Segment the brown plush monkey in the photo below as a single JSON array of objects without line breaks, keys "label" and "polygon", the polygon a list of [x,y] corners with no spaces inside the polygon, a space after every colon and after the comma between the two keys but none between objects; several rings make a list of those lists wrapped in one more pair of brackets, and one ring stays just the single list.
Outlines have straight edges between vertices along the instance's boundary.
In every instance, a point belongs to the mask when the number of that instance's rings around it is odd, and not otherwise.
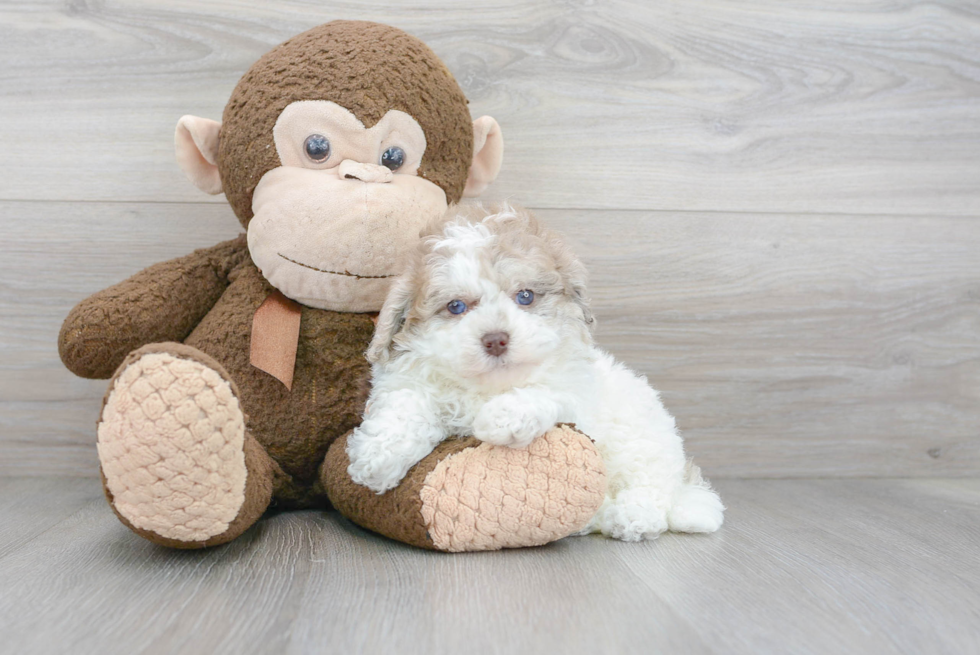
[{"label": "brown plush monkey", "polygon": [[[590,440],[567,426],[556,428],[524,450],[493,447],[470,438],[448,441],[417,465],[398,487],[380,496],[349,481],[344,436],[360,421],[367,364],[363,356],[374,329],[371,312],[379,310],[401,254],[414,246],[421,227],[466,195],[477,195],[497,176],[503,152],[500,131],[493,118],[470,119],[466,100],[446,66],[419,39],[379,23],[337,21],[312,29],[272,49],[245,74],[227,103],[222,123],[189,116],[182,117],[176,131],[177,160],[192,181],[208,193],[224,192],[248,234],[152,267],[83,301],[67,316],[58,342],[65,366],[82,377],[111,379],[98,425],[98,450],[107,498],[123,524],[155,543],[187,549],[229,542],[258,520],[273,500],[282,508],[333,506],[360,525],[417,546],[452,551],[539,545],[582,528],[603,500],[603,464]],[[565,489],[564,501],[545,506],[537,489]]]}]

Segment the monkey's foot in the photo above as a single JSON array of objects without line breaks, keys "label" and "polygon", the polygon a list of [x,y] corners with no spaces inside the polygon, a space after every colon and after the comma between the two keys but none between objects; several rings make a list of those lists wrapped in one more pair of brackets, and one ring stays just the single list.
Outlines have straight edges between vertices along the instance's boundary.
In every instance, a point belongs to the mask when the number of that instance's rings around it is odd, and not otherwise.
[{"label": "monkey's foot", "polygon": [[386,536],[420,547],[451,552],[493,550],[546,544],[582,530],[603,502],[606,478],[602,460],[590,438],[566,425],[555,427],[523,449],[495,446],[471,438],[446,440],[411,470],[399,486],[381,495],[352,482],[347,475],[346,436],[332,445],[321,469],[321,478],[332,504],[353,522]]},{"label": "monkey's foot", "polygon": [[245,420],[233,384],[218,363],[192,347],[171,343],[150,345],[135,351],[124,361],[111,381],[98,426],[98,450],[107,498],[120,519],[135,532],[157,543],[182,548],[202,547],[227,542],[248,528],[268,506],[272,490],[268,455],[245,431]]}]

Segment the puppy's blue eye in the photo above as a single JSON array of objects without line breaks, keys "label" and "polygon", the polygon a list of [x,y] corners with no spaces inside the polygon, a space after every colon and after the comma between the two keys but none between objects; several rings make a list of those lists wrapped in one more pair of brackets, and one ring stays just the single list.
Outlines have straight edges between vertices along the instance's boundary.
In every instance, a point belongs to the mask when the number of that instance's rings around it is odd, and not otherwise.
[{"label": "puppy's blue eye", "polygon": [[532,290],[525,289],[517,293],[515,297],[517,303],[526,306],[531,304],[534,300],[534,294]]},{"label": "puppy's blue eye", "polygon": [[466,303],[458,299],[454,299],[447,304],[447,308],[450,313],[456,315],[460,314],[466,311],[467,307]]},{"label": "puppy's blue eye", "polygon": [[307,137],[304,146],[307,156],[313,161],[319,163],[325,161],[329,158],[331,150],[329,140],[323,135],[315,134]]},{"label": "puppy's blue eye", "polygon": [[393,171],[395,171],[403,165],[405,160],[405,153],[403,149],[396,146],[392,146],[385,150],[381,157],[381,165],[386,167]]}]

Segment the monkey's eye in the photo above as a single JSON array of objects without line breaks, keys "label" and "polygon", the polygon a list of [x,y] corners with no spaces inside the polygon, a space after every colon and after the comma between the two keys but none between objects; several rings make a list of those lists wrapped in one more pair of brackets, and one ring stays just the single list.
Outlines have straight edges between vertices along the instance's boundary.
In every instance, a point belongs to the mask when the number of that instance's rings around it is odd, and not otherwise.
[{"label": "monkey's eye", "polygon": [[519,291],[516,295],[515,299],[518,304],[527,306],[533,303],[534,299],[534,292],[528,289]]},{"label": "monkey's eye", "polygon": [[454,299],[447,304],[447,308],[450,313],[456,315],[461,314],[466,311],[467,307],[466,303],[458,299]]},{"label": "monkey's eye", "polygon": [[405,159],[405,153],[403,149],[393,145],[383,152],[381,156],[380,164],[394,171],[401,167],[404,163]]},{"label": "monkey's eye", "polygon": [[321,163],[329,158],[331,149],[329,140],[324,135],[315,134],[307,137],[304,146],[307,155],[313,162]]}]

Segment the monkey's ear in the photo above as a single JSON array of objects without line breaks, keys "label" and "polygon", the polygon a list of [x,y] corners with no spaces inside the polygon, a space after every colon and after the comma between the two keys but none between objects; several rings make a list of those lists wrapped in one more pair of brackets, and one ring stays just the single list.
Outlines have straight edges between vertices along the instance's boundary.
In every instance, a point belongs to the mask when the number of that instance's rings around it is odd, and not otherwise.
[{"label": "monkey's ear", "polygon": [[385,362],[390,358],[393,339],[403,325],[409,309],[414,301],[415,294],[414,277],[409,272],[397,278],[384,303],[379,315],[375,332],[366,354],[367,360],[372,364]]},{"label": "monkey's ear", "polygon": [[503,152],[503,142],[501,130],[497,122],[491,116],[483,116],[473,121],[474,136],[473,161],[470,168],[465,188],[463,193],[464,197],[477,197],[496,179],[501,167]]},{"label": "monkey's ear", "polygon": [[179,165],[189,180],[202,191],[214,195],[222,192],[222,185],[217,164],[220,123],[216,121],[189,115],[180,117],[176,128],[175,137],[176,158]]}]

